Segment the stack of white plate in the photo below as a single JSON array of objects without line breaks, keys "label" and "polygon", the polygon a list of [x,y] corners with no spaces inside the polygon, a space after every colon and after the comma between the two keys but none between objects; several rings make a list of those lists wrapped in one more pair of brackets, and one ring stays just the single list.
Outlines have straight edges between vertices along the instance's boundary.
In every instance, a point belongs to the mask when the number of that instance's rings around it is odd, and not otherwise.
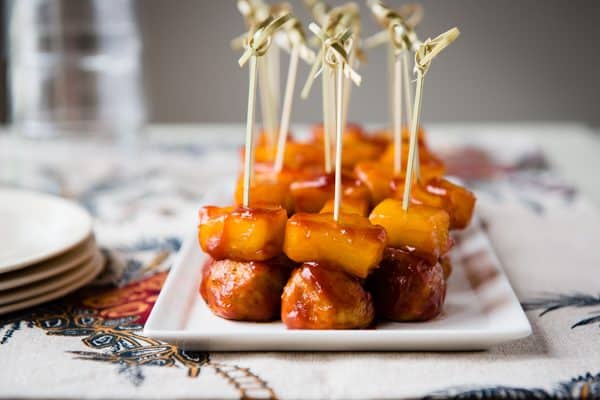
[{"label": "stack of white plate", "polygon": [[0,188],[0,314],[4,314],[54,300],[72,292],[93,280],[101,271],[104,265],[104,259],[96,245],[92,230],[92,219],[87,211],[73,202],[61,198],[34,192]]}]

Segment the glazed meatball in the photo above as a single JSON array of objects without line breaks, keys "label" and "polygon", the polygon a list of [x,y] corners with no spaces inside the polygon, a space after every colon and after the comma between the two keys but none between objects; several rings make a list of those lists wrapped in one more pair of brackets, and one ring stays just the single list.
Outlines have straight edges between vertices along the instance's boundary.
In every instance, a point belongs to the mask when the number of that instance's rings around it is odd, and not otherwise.
[{"label": "glazed meatball", "polygon": [[445,298],[446,290],[446,282],[442,266],[438,263],[432,264],[405,251],[396,249],[387,249],[386,256],[379,267],[369,279],[368,286],[374,297],[377,315],[390,320],[403,322],[414,321],[426,321],[434,318],[441,312]]},{"label": "glazed meatball", "polygon": [[265,261],[240,262],[229,260],[222,260],[216,261],[211,259],[205,264],[200,289],[200,294],[214,314],[223,318],[233,320],[262,322],[276,320],[279,315],[282,291],[291,270],[287,264],[280,259]]},{"label": "glazed meatball", "polygon": [[281,308],[281,317],[286,326],[290,329],[354,329],[368,327],[374,318],[374,308],[371,295],[362,286],[359,280],[343,272],[326,268],[323,264],[311,263],[305,263],[294,271],[284,289]]}]

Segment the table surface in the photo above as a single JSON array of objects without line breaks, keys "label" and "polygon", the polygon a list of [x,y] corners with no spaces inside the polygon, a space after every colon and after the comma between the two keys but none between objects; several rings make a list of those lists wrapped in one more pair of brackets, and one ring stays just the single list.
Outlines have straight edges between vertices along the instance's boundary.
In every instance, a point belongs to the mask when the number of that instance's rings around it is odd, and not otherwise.
[{"label": "table surface", "polygon": [[83,204],[94,216],[96,236],[108,259],[106,271],[94,285],[60,301],[0,318],[0,398],[363,398],[468,397],[521,398],[534,395],[541,398],[600,396],[600,349],[597,344],[600,325],[600,254],[597,250],[600,233],[600,181],[595,172],[600,171],[600,140],[589,128],[576,124],[530,124],[427,125],[429,141],[477,194],[479,214],[535,332],[528,338],[498,346],[484,352],[280,353],[214,353],[190,352],[141,336],[141,330],[184,235],[195,222],[196,211],[213,183],[234,175],[239,165],[237,150],[244,133],[241,125],[154,125],[147,128],[138,146],[123,148],[109,144],[69,139],[38,142],[0,133],[0,184],[47,191],[71,198]]}]

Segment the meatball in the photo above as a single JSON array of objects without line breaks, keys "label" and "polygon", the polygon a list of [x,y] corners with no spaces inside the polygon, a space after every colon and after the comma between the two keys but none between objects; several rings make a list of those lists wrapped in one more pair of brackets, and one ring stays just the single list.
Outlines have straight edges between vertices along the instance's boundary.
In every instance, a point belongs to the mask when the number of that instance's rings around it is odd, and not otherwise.
[{"label": "meatball", "polygon": [[445,298],[446,290],[446,282],[442,266],[438,263],[432,264],[407,252],[397,249],[388,249],[379,269],[375,270],[369,280],[368,285],[374,297],[375,305],[378,316],[391,320],[404,322],[413,321],[426,321],[434,318],[441,312]]},{"label": "meatball", "polygon": [[359,280],[343,272],[326,268],[323,264],[311,263],[305,263],[294,271],[284,289],[281,308],[281,318],[289,329],[352,329],[369,327],[374,318],[374,308],[371,295],[362,286]]},{"label": "meatball", "polygon": [[239,262],[225,259],[217,261],[211,259],[205,264],[200,285],[200,294],[214,314],[223,318],[233,320],[262,322],[276,320],[279,315],[282,291],[291,270],[284,260],[278,259],[266,261]]}]

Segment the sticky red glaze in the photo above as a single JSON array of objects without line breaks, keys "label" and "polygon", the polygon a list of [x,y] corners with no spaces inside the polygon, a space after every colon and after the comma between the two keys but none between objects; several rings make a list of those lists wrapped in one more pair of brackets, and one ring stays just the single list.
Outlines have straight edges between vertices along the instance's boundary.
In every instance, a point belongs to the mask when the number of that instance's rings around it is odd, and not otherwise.
[{"label": "sticky red glaze", "polygon": [[405,322],[414,321],[426,321],[434,318],[441,312],[446,294],[446,282],[443,269],[439,263],[432,264],[405,251],[399,250],[386,251],[387,257],[381,262],[380,267],[369,277],[368,286],[374,297],[377,315],[386,319]]},{"label": "sticky red glaze", "polygon": [[323,264],[305,263],[294,271],[285,287],[282,297],[281,318],[289,329],[355,329],[368,327],[373,320],[375,314],[371,295],[361,285],[359,280],[342,272],[330,269]]},{"label": "sticky red glaze", "polygon": [[229,260],[216,261],[211,259],[203,267],[202,279],[199,290],[200,294],[214,314],[223,318],[233,320],[261,322],[275,320],[279,317],[281,297],[283,288],[291,270],[289,261],[279,258],[265,262],[240,262]]}]

